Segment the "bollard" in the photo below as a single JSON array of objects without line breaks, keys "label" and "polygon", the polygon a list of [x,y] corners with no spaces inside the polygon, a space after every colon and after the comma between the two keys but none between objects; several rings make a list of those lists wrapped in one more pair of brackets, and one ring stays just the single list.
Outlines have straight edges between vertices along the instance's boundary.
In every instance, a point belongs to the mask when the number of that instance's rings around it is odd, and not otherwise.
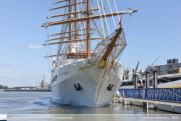
[{"label": "bollard", "polygon": [[134,69],[132,70],[133,72],[132,71],[133,74],[132,83],[134,86]]},{"label": "bollard", "polygon": [[150,88],[150,87],[149,84],[150,86],[149,81],[149,72],[147,70],[145,73],[146,79],[145,80],[146,88]]},{"label": "bollard", "polygon": [[148,109],[148,103],[147,102],[143,102],[143,109]]},{"label": "bollard", "polygon": [[134,87],[136,90],[138,86],[137,82],[138,84],[138,75],[136,74],[134,74]]},{"label": "bollard", "polygon": [[157,75],[157,69],[155,67],[153,70],[153,88],[158,88],[158,84],[157,79],[158,78]]}]

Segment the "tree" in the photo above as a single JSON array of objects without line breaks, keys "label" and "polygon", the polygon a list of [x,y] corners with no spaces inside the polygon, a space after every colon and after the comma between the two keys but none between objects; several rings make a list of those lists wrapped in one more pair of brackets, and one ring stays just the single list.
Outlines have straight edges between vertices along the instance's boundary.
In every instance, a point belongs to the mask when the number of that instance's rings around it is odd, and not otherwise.
[{"label": "tree", "polygon": [[4,89],[8,89],[8,87],[6,86],[4,86]]},{"label": "tree", "polygon": [[8,89],[8,86],[6,86],[0,85],[0,89]]},{"label": "tree", "polygon": [[3,87],[4,86],[0,85],[0,89],[3,89]]}]

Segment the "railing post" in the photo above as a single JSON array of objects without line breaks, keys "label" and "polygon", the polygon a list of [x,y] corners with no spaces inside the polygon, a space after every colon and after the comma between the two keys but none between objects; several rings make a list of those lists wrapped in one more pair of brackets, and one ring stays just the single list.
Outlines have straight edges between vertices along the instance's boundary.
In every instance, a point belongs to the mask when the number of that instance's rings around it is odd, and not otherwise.
[{"label": "railing post", "polygon": [[170,92],[171,92],[171,101],[173,101],[173,98],[172,91],[173,93],[172,88]]},{"label": "railing post", "polygon": [[143,99],[147,98],[146,97],[146,89],[144,87],[143,92],[144,90]]}]

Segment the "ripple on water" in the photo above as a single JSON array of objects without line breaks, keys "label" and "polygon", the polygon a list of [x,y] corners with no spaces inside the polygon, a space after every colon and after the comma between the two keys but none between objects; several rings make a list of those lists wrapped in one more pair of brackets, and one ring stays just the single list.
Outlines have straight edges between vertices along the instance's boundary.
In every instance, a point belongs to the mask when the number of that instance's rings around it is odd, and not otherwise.
[{"label": "ripple on water", "polygon": [[52,104],[51,99],[51,97],[43,97],[45,98],[41,98],[31,103],[34,104],[35,104],[43,106],[48,106]]}]

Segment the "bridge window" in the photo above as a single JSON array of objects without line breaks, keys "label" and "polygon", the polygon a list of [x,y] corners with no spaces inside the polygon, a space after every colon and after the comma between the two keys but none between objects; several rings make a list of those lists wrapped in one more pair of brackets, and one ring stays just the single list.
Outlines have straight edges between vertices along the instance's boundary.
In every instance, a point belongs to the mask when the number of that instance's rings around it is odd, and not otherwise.
[{"label": "bridge window", "polygon": [[73,59],[76,59],[76,56],[73,56]]}]

